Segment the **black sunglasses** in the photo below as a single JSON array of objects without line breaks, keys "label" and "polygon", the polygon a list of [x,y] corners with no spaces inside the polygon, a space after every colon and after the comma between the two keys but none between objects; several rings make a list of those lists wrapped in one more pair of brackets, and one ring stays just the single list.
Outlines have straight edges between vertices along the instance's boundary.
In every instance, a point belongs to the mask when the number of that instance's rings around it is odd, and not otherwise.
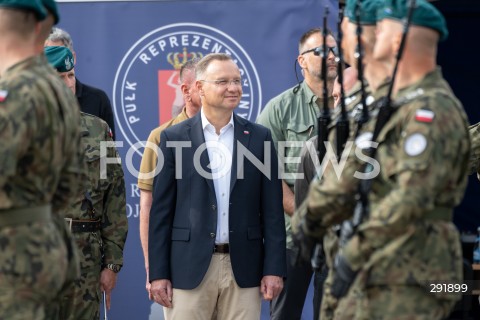
[{"label": "black sunglasses", "polygon": [[[303,55],[307,53],[312,52],[317,56],[321,56],[323,53],[323,45],[321,46],[306,50],[300,54]],[[338,55],[338,48],[336,47],[327,47],[327,54],[328,56],[328,52],[332,52],[335,57],[339,56]]]}]

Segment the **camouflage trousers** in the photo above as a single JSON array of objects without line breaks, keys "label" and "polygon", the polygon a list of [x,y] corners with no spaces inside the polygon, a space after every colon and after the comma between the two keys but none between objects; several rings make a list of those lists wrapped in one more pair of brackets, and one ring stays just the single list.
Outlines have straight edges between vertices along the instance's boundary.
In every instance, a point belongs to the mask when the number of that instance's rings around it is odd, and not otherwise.
[{"label": "camouflage trousers", "polygon": [[67,273],[67,250],[61,234],[53,222],[35,222],[8,227],[0,227],[0,313],[0,319],[16,320],[21,319],[49,320],[48,313],[49,308],[55,308],[55,299],[64,284]]},{"label": "camouflage trousers", "polygon": [[329,228],[323,240],[323,245],[327,264],[328,268],[328,275],[324,283],[323,292],[323,296],[321,305],[320,310],[320,320],[332,320],[334,315],[335,310],[338,304],[338,300],[331,295],[331,286],[333,281],[334,273],[334,269],[333,262],[338,251],[338,237],[335,231],[331,228]]},{"label": "camouflage trousers", "polygon": [[334,315],[334,320],[439,320],[447,318],[455,306],[456,301],[450,300],[443,300],[436,298],[433,294],[429,294],[425,289],[419,286],[372,286],[362,290],[355,286],[356,281],[350,290],[346,297],[342,298],[339,302]]},{"label": "camouflage trousers", "polygon": [[101,298],[100,283],[101,265],[102,261],[100,235],[96,233],[73,233],[74,237],[76,241],[80,256],[80,276],[68,290],[64,295],[61,302],[60,315],[60,320],[86,320],[99,319],[99,310]]},{"label": "camouflage trousers", "polygon": [[101,298],[100,285],[100,267],[96,270],[81,270],[81,274],[80,279],[77,280],[63,298],[60,310],[60,319],[65,320],[84,320],[99,319],[100,315],[100,310],[99,312]]}]

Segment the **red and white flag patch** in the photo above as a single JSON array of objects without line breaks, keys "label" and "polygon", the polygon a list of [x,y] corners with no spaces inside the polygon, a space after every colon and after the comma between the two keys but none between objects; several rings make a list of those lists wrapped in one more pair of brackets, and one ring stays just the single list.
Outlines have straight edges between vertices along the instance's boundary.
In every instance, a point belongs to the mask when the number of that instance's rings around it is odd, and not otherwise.
[{"label": "red and white flag patch", "polygon": [[415,115],[415,120],[420,122],[431,123],[433,120],[435,116],[434,112],[430,110],[424,109],[417,109]]},{"label": "red and white flag patch", "polygon": [[8,93],[8,91],[6,90],[0,90],[0,102],[2,102],[6,100]]}]

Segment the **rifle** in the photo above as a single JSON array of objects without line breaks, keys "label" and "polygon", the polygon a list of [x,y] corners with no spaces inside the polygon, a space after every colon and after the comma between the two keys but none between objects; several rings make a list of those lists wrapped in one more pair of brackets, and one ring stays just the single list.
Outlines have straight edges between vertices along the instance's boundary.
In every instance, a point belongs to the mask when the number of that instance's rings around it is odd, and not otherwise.
[{"label": "rifle", "polygon": [[339,13],[337,28],[337,35],[338,57],[336,58],[337,66],[337,73],[340,86],[340,104],[341,112],[339,117],[336,123],[336,148],[337,158],[340,159],[341,157],[350,132],[348,114],[346,110],[345,101],[345,92],[343,82],[343,53],[341,44],[343,36],[341,28],[341,24],[343,17],[343,10],[341,9]]},{"label": "rifle", "polygon": [[[327,43],[328,30],[327,21],[329,10],[328,5],[325,8],[325,13],[323,19],[323,26],[322,35],[323,39],[322,62],[323,97],[323,106],[322,111],[317,121],[318,125],[318,135],[317,146],[319,162],[321,165],[326,154],[326,142],[328,142],[328,127],[331,121],[330,112],[328,102],[328,92],[327,69],[327,61],[329,50]],[[313,271],[319,271],[324,263],[323,247],[321,243],[316,243],[311,256],[311,263]]]},{"label": "rifle", "polygon": [[323,39],[322,62],[322,69],[323,91],[323,107],[320,115],[317,120],[318,128],[318,137],[317,146],[319,163],[321,164],[326,154],[326,147],[325,142],[328,142],[328,127],[331,121],[330,112],[328,102],[327,70],[327,59],[329,50],[327,46],[327,38],[328,34],[327,29],[327,19],[329,12],[328,5],[325,8],[325,13],[323,19],[323,26],[322,35]]},{"label": "rifle", "polygon": [[369,113],[368,108],[366,102],[366,91],[364,79],[364,72],[363,63],[364,53],[363,48],[361,42],[361,36],[363,28],[360,22],[360,5],[362,1],[358,0],[355,5],[355,17],[357,26],[356,30],[357,42],[357,46],[355,54],[357,61],[358,79],[360,83],[361,89],[361,95],[360,102],[362,106],[362,111],[361,115],[357,121],[357,127],[355,137],[357,137],[363,125],[369,121]]}]

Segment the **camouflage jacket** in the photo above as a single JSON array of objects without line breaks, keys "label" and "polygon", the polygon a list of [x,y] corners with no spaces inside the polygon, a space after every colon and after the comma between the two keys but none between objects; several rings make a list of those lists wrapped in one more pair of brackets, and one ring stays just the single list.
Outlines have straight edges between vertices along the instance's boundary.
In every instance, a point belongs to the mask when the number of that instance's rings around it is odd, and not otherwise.
[{"label": "camouflage jacket", "polygon": [[469,173],[471,174],[475,172],[477,173],[477,176],[480,180],[480,123],[475,123],[477,124],[472,125],[469,127],[469,131],[471,143],[471,148],[470,163],[469,165],[470,169]]},{"label": "camouflage jacket", "polygon": [[[319,168],[319,163],[318,158],[310,156],[316,153],[304,148],[301,155],[301,161],[299,165],[298,172],[304,174],[304,179],[297,179],[295,183],[295,204],[298,209],[292,219],[292,229],[296,232],[300,223],[305,219],[306,211],[306,206],[300,207],[307,195],[309,186],[316,174],[320,177],[324,178],[323,172],[316,172],[315,167]],[[350,136],[349,140],[353,140],[357,127],[357,121],[362,112],[361,97],[359,92],[360,88],[360,82],[357,82],[349,92],[345,100],[349,120]],[[376,106],[374,102],[385,95],[388,89],[389,79],[380,85],[376,92],[372,93],[367,84],[366,87],[366,102],[369,107],[370,117],[375,117],[377,113]],[[326,224],[322,228],[318,228],[311,235],[320,240],[323,236],[329,226],[339,223],[350,216],[352,212],[346,214],[338,215],[332,212],[333,217],[322,216],[323,219],[331,222],[332,218],[334,222]],[[336,139],[336,135],[335,125],[340,115],[340,107],[337,107],[334,111],[331,124],[329,127],[329,141],[334,151],[336,147],[335,143]],[[314,146],[316,151],[318,137],[314,137],[310,141]],[[316,183],[323,183],[321,180]],[[354,181],[358,185],[358,181]]]},{"label": "camouflage jacket", "polygon": [[82,150],[77,148],[80,142],[80,117],[78,103],[72,92],[67,88],[47,61],[43,54],[19,62],[5,71],[0,79],[0,208],[18,208],[42,205],[51,203],[54,211],[67,207],[73,197],[77,192],[85,172]]},{"label": "camouflage jacket", "polygon": [[[467,128],[468,122],[463,108],[437,68],[418,82],[399,91],[394,99],[398,104],[398,109],[380,132],[377,140],[379,144],[376,159],[379,171],[373,179],[369,195],[370,207],[369,215],[358,228],[357,232],[345,247],[343,253],[353,270],[368,270],[368,283],[376,285],[394,284],[411,285],[425,285],[424,281],[462,281],[462,256],[458,232],[451,222],[452,208],[460,203],[466,187],[470,144]],[[305,216],[307,233],[332,223],[322,217],[344,214],[353,210],[358,183],[354,173],[363,167],[365,159],[359,159],[352,151],[339,180],[332,175],[325,184],[313,184],[308,201],[308,210]],[[458,299],[458,295],[445,293],[441,298]],[[366,133],[373,131],[374,125],[372,121],[365,128]],[[356,146],[361,149],[360,136],[356,141]]]},{"label": "camouflage jacket", "polygon": [[[124,176],[121,164],[106,163],[106,171],[101,172],[101,160],[102,156],[101,145],[102,141],[113,143],[111,132],[106,122],[95,116],[81,112],[82,124],[81,138],[88,174],[86,189],[77,193],[75,200],[68,209],[64,211],[66,217],[76,219],[101,219],[102,225],[100,232],[103,246],[104,264],[123,264],[123,250],[128,230],[128,223],[126,215],[126,202]],[[110,159],[120,158],[115,146],[106,146],[106,157]],[[86,191],[91,198],[91,202],[85,195]],[[76,239],[82,234],[75,233]],[[106,173],[105,177],[100,176]]]}]

